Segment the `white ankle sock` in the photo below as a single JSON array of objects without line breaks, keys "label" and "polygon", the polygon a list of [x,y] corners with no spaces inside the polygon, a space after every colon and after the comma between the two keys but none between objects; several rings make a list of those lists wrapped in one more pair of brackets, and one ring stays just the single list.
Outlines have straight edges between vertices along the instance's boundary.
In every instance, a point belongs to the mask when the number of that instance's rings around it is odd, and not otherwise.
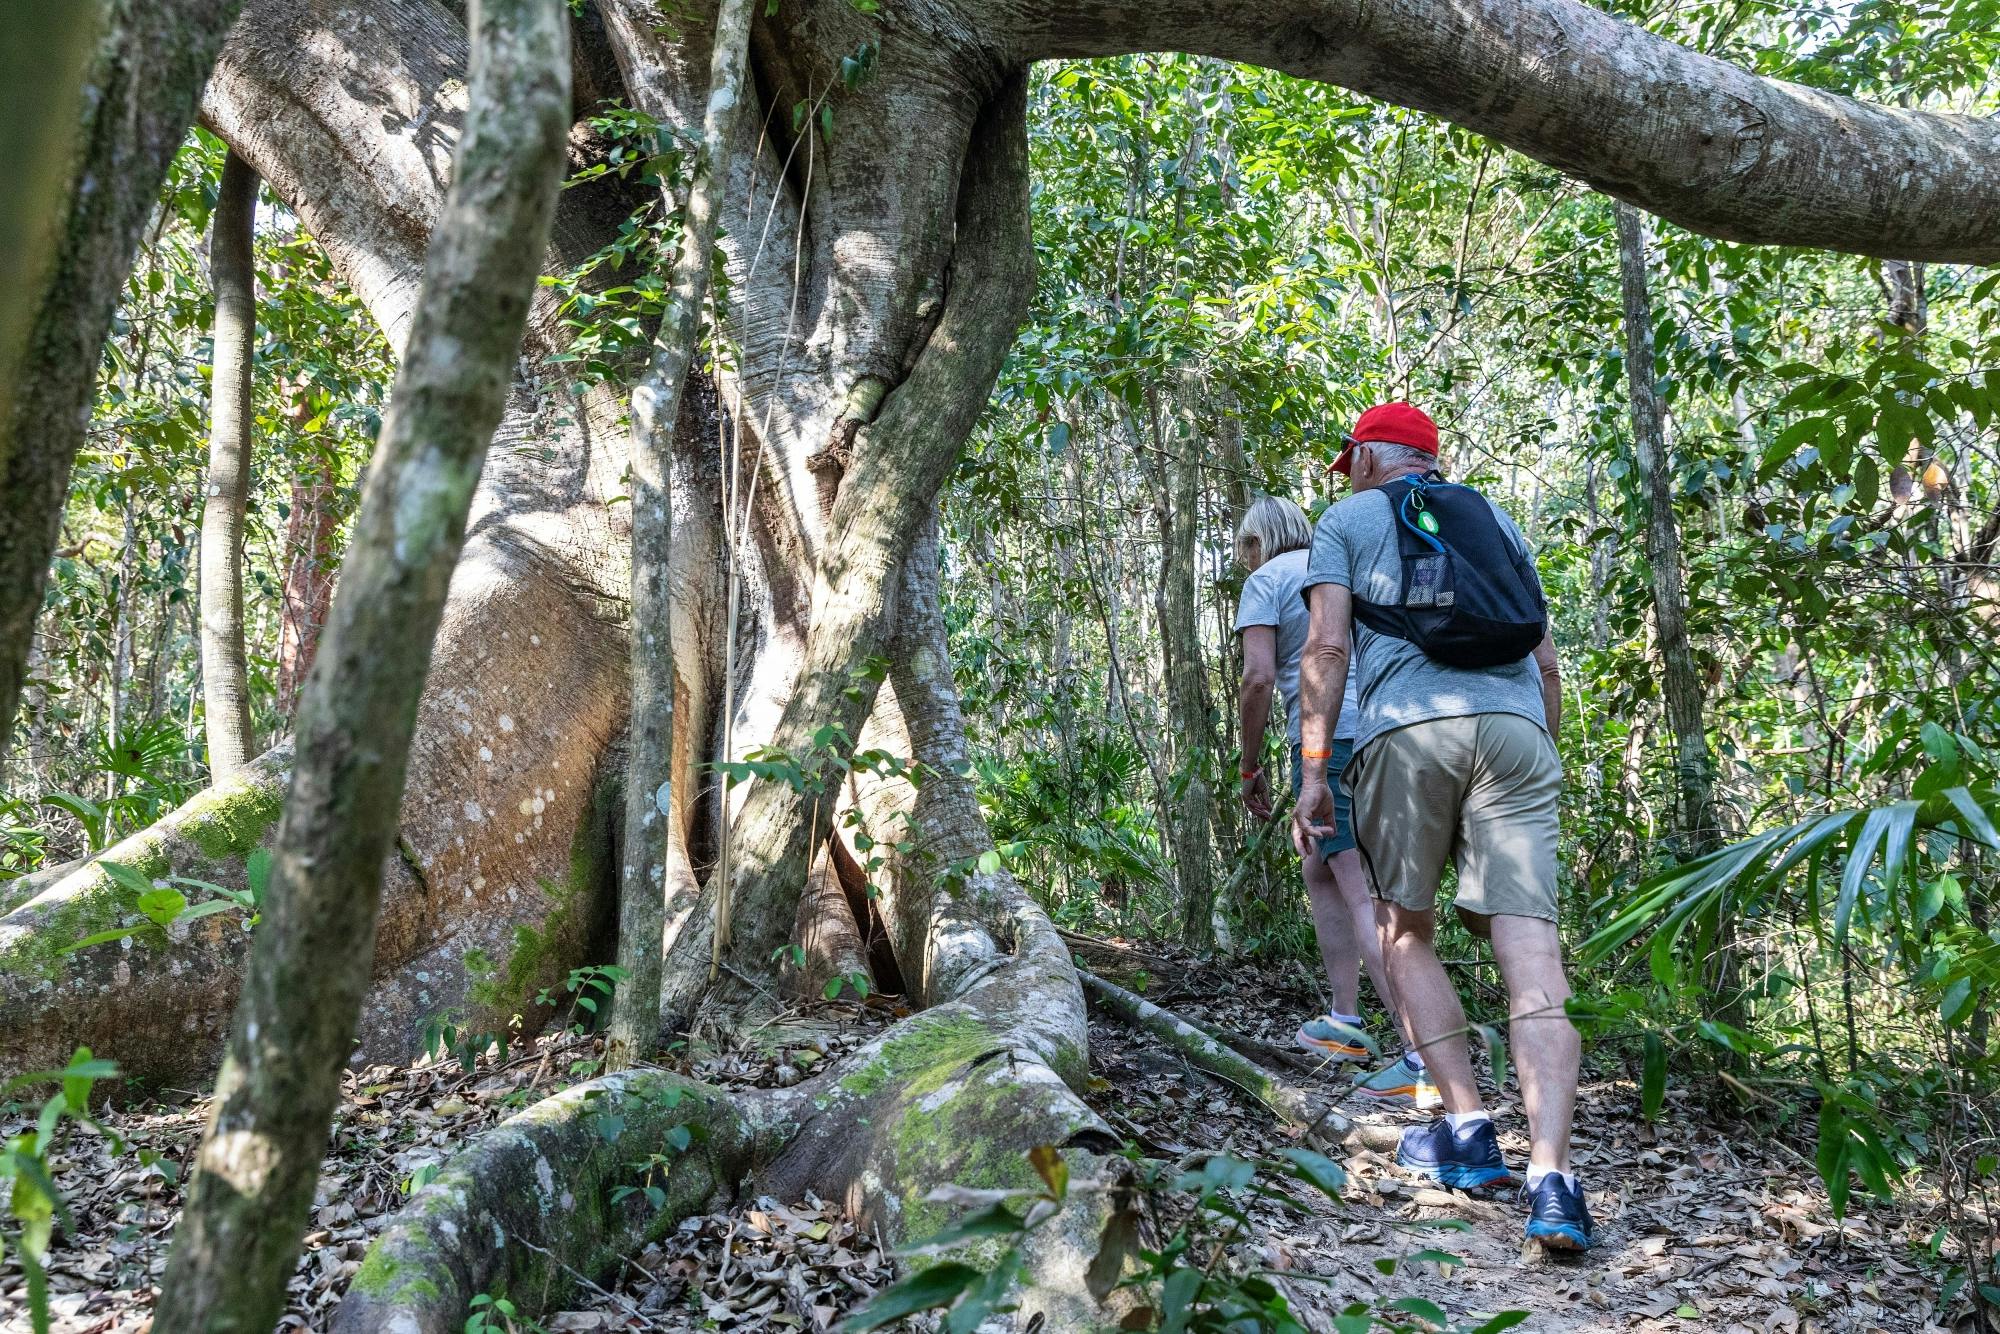
[{"label": "white ankle sock", "polygon": [[1329,1010],[1328,1017],[1335,1022],[1356,1028],[1361,1028],[1364,1023],[1363,1017],[1359,1015],[1351,1015]]},{"label": "white ankle sock", "polygon": [[1532,1192],[1544,1178],[1552,1174],[1560,1176],[1572,1191],[1580,1190],[1576,1176],[1571,1172],[1557,1172],[1553,1169],[1536,1167],[1531,1165],[1526,1173],[1526,1189]]},{"label": "white ankle sock", "polygon": [[1447,1113],[1445,1118],[1454,1134],[1461,1133],[1468,1127],[1483,1121],[1490,1121],[1490,1114],[1484,1109],[1466,1113]]}]

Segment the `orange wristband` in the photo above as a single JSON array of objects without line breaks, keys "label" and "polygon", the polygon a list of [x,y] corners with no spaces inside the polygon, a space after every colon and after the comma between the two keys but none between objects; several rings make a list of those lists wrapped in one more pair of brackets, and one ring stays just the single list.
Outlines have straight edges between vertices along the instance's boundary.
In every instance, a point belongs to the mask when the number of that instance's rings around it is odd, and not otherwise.
[{"label": "orange wristband", "polygon": [[1333,752],[1329,750],[1301,750],[1302,758],[1323,760],[1331,758]]}]

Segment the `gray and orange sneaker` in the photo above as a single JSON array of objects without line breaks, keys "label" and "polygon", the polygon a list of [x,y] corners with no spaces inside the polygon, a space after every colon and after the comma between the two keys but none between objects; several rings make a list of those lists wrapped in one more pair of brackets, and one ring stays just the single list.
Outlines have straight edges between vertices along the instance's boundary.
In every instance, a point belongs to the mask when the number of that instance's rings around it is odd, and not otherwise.
[{"label": "gray and orange sneaker", "polygon": [[1357,1081],[1355,1088],[1356,1096],[1387,1106],[1413,1107],[1418,1110],[1432,1110],[1442,1105],[1441,1095],[1428,1070],[1414,1067],[1405,1053],[1393,1063]]},{"label": "gray and orange sneaker", "polygon": [[1299,1027],[1295,1036],[1298,1043],[1304,1048],[1335,1063],[1365,1062],[1376,1054],[1375,1044],[1360,1028],[1327,1015],[1319,1015],[1307,1021]]}]

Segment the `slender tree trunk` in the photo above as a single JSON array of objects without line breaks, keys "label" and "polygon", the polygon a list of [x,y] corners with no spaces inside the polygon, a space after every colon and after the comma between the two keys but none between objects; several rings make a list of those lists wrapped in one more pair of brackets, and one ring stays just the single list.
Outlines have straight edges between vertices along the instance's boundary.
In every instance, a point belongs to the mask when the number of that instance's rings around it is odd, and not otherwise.
[{"label": "slender tree trunk", "polygon": [[1174,737],[1180,790],[1170,830],[1181,900],[1183,940],[1198,948],[1214,943],[1214,889],[1212,853],[1213,792],[1209,777],[1211,720],[1206,691],[1206,663],[1200,636],[1197,571],[1201,485],[1200,450],[1191,439],[1183,438],[1159,466],[1168,486],[1169,503],[1162,507],[1163,569],[1162,629],[1166,660],[1170,727]]},{"label": "slender tree trunk", "polygon": [[[729,178],[731,145],[742,100],[752,0],[723,0],[717,11],[700,145],[691,166],[689,194],[667,310],[656,337],[651,363],[632,395],[632,657],[632,709],[619,906],[618,965],[628,973],[615,997],[606,1053],[607,1068],[618,1070],[650,1052],[660,1029],[661,969],[667,918],[667,867],[672,819],[674,667],[670,632],[671,482],[674,436],[681,394],[697,348],[722,192]],[[727,898],[717,904],[723,921],[716,935],[716,958],[727,940]]]},{"label": "slender tree trunk", "polygon": [[1677,839],[1682,857],[1700,856],[1719,844],[1721,831],[1714,795],[1714,763],[1706,738],[1701,679],[1697,671],[1687,629],[1680,532],[1675,510],[1671,462],[1665,438],[1664,408],[1655,387],[1652,307],[1648,289],[1649,241],[1643,216],[1629,205],[1615,204],[1621,268],[1626,361],[1633,421],[1636,459],[1647,506],[1645,545],[1651,576],[1658,639],[1663,661],[1662,691],[1675,748]]},{"label": "slender tree trunk", "polygon": [[331,457],[315,463],[312,473],[292,481],[286,539],[286,571],[279,631],[275,708],[285,719],[291,717],[312,664],[331,601],[334,584],[331,556],[339,519],[335,507],[337,482]]},{"label": "slender tree trunk", "polygon": [[[81,124],[86,72],[104,21],[104,5],[75,3],[62,5],[20,4],[8,9],[9,41],[0,52],[0,86],[6,89],[0,109],[0,160],[10,164],[13,180],[0,198],[0,423],[11,416],[17,376],[62,234],[55,221],[62,216],[71,162]],[[4,758],[7,720],[0,718],[0,758]]]},{"label": "slender tree trunk", "polygon": [[[18,199],[41,226],[56,216],[54,261],[34,259],[47,242],[31,243],[22,257],[31,302],[25,344],[14,343],[16,315],[8,316],[0,356],[0,383],[13,385],[0,422],[0,757],[7,753],[26,657],[60,524],[73,459],[84,438],[102,346],[111,329],[117,302],[165,173],[194,115],[195,103],[241,0],[113,0],[89,70],[78,154],[50,148],[65,171],[66,199],[51,204],[49,193],[9,181],[9,218]],[[59,70],[76,32],[46,51],[10,30],[6,98],[14,104],[34,85],[15,80],[14,52],[48,70]],[[36,104],[29,115],[55,118],[60,108]],[[6,309],[23,296],[10,285],[0,303]]]},{"label": "slender tree trunk", "polygon": [[473,36],[469,109],[445,204],[330,625],[300,711],[298,752],[244,992],[156,1318],[161,1333],[270,1330],[281,1310],[371,967],[383,858],[391,847],[420,690],[486,447],[501,416],[550,224],[569,122],[567,17],[559,0],[475,0],[469,22]]},{"label": "slender tree trunk", "polygon": [[201,661],[211,779],[227,778],[255,756],[243,621],[242,550],[252,446],[252,367],[255,339],[254,229],[259,177],[243,159],[231,151],[226,158],[212,227],[210,261],[215,303],[209,456],[200,545]]}]

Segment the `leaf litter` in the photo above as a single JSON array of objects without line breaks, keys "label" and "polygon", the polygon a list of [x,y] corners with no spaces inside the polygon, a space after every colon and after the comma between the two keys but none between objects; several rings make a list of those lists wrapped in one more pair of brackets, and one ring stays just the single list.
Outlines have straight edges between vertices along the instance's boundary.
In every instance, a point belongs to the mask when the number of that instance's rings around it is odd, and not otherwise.
[{"label": "leaf litter", "polygon": [[[1585,1071],[1574,1156],[1600,1230],[1600,1247],[1580,1260],[1553,1260],[1520,1240],[1520,1209],[1511,1198],[1475,1198],[1413,1179],[1393,1165],[1395,1134],[1416,1115],[1344,1105],[1357,1122],[1343,1159],[1350,1178],[1339,1206],[1305,1195],[1306,1213],[1258,1200],[1236,1260],[1271,1272],[1309,1328],[1326,1331],[1347,1304],[1422,1296],[1461,1321],[1526,1310],[1524,1329],[1642,1334],[1898,1334],[1959,1329],[1963,1308],[1939,1310],[1937,1270],[1926,1250],[1939,1220],[1936,1201],[1914,1195],[1835,1220],[1809,1160],[1766,1124],[1752,1125],[1731,1105],[1670,1088],[1660,1121],[1645,1121],[1628,1071]],[[573,1082],[601,1052],[596,1039],[556,1034],[466,1072],[451,1060],[349,1073],[282,1330],[325,1330],[367,1248],[430,1170],[480,1132]],[[757,1200],[690,1220],[622,1265],[574,1307],[542,1318],[547,1330],[827,1330],[893,1279],[894,1258],[879,1236],[824,1200]],[[55,1334],[144,1331],[208,1106],[199,1098],[109,1110],[104,1121],[133,1146],[159,1155],[149,1167],[82,1128],[65,1134],[50,1163],[78,1226],[50,1252]],[[1269,1156],[1292,1142],[1260,1107],[1119,1023],[1092,1015],[1090,1105],[1152,1157]],[[1291,1048],[1293,1030],[1321,1001],[1302,967],[1232,960],[1218,966],[1154,942],[1145,958],[1175,965],[1148,997],[1240,1040],[1266,1061]],[[684,1063],[695,1076],[734,1087],[788,1085],[861,1045],[900,1013],[876,998],[805,1005],[728,1049]],[[1528,1146],[1513,1072],[1491,1104],[1509,1162],[1524,1163]],[[26,1332],[24,1277],[11,1255],[0,1264],[0,1334]],[[1291,1078],[1336,1093],[1346,1081],[1300,1053],[1283,1059]],[[26,1114],[0,1123],[0,1135],[26,1128]],[[1117,964],[1115,949],[1088,959],[1102,970]],[[1459,1263],[1411,1257],[1442,1251]]]}]

